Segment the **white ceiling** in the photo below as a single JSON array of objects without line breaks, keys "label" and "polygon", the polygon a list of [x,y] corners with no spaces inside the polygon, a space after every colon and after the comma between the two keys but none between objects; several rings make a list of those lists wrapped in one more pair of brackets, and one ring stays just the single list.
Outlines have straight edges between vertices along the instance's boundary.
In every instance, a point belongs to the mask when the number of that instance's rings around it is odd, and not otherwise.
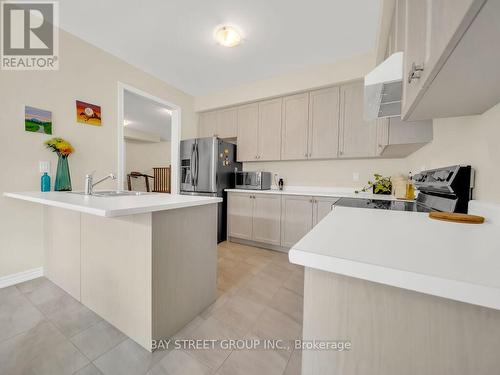
[{"label": "white ceiling", "polygon": [[124,119],[126,123],[129,122],[126,126],[127,128],[137,130],[158,137],[163,141],[169,141],[171,138],[171,116],[167,108],[156,102],[144,97],[125,90],[124,97]]},{"label": "white ceiling", "polygon": [[[62,28],[148,72],[182,90],[193,95],[199,95],[289,72],[301,68],[330,63],[374,50],[378,20],[379,0],[150,0],[146,1],[128,0],[87,0],[83,1],[63,0],[60,4],[60,23]],[[236,24],[243,32],[245,40],[242,45],[232,48],[221,47],[213,41],[213,29],[222,23]]]}]

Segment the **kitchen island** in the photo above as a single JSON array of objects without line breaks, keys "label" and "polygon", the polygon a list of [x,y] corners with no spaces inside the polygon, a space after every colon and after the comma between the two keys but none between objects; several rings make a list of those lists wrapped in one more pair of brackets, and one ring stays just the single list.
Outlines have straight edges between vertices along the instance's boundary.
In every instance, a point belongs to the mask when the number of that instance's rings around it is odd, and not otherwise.
[{"label": "kitchen island", "polygon": [[302,356],[302,374],[370,374],[374,375],[411,374],[489,374],[498,372],[500,361],[496,350],[500,345],[500,274],[497,269],[500,262],[500,227],[497,213],[475,210],[476,202],[471,202],[469,209],[473,213],[485,215],[489,220],[483,225],[469,225],[430,220],[426,213],[377,210],[337,207],[290,250],[289,259],[293,263],[305,266],[303,340],[349,340],[352,345],[351,351],[305,350]]},{"label": "kitchen island", "polygon": [[8,197],[44,205],[44,269],[45,276],[89,308],[148,350],[152,350],[152,340],[166,339],[183,327],[216,299],[217,237],[217,208],[220,198],[148,193],[136,196],[100,197],[64,192],[28,192],[24,193],[4,193]]}]

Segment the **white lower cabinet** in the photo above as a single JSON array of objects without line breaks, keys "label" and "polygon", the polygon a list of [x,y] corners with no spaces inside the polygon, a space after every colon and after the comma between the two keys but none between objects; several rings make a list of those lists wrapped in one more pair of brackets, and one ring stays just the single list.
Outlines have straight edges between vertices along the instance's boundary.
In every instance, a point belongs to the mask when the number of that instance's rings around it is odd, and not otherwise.
[{"label": "white lower cabinet", "polygon": [[281,196],[277,195],[238,193],[230,193],[228,200],[228,209],[229,237],[243,239],[278,246],[280,245],[280,236]]},{"label": "white lower cabinet", "polygon": [[332,211],[334,203],[340,198],[322,197],[313,197],[313,227],[317,224],[326,216]]},{"label": "white lower cabinet", "polygon": [[313,207],[313,199],[309,196],[297,196],[293,195],[287,196],[285,194],[282,198],[282,210],[281,219],[282,223],[281,230],[281,246],[286,247],[291,247],[306,234],[312,229]]},{"label": "white lower cabinet", "polygon": [[331,211],[333,204],[340,198],[293,195],[285,195],[258,193],[247,193],[229,192],[228,197],[228,232],[230,238],[239,239],[272,245],[276,248],[289,248],[293,246]]},{"label": "white lower cabinet", "polygon": [[253,240],[259,242],[280,246],[281,206],[281,196],[277,195],[263,194],[254,194],[253,197]]},{"label": "white lower cabinet", "polygon": [[252,195],[244,193],[230,193],[228,196],[228,210],[229,236],[242,239],[252,240],[253,216],[253,203]]}]

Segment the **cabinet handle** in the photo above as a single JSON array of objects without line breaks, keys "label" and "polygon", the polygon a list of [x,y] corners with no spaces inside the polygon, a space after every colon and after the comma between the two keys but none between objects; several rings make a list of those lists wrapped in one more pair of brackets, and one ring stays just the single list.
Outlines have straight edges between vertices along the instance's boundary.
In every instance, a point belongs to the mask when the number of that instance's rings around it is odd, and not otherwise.
[{"label": "cabinet handle", "polygon": [[410,83],[415,79],[420,79],[421,77],[421,72],[424,71],[424,64],[418,65],[417,65],[413,62],[411,67],[410,72],[408,76],[408,84],[412,84]]}]

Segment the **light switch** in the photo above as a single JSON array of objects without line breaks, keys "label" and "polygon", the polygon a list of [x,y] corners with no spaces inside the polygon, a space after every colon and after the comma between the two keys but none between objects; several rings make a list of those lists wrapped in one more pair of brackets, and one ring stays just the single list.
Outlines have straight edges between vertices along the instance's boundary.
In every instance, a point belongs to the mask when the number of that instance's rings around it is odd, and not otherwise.
[{"label": "light switch", "polygon": [[353,172],[352,177],[353,182],[358,182],[360,177],[358,172]]}]

